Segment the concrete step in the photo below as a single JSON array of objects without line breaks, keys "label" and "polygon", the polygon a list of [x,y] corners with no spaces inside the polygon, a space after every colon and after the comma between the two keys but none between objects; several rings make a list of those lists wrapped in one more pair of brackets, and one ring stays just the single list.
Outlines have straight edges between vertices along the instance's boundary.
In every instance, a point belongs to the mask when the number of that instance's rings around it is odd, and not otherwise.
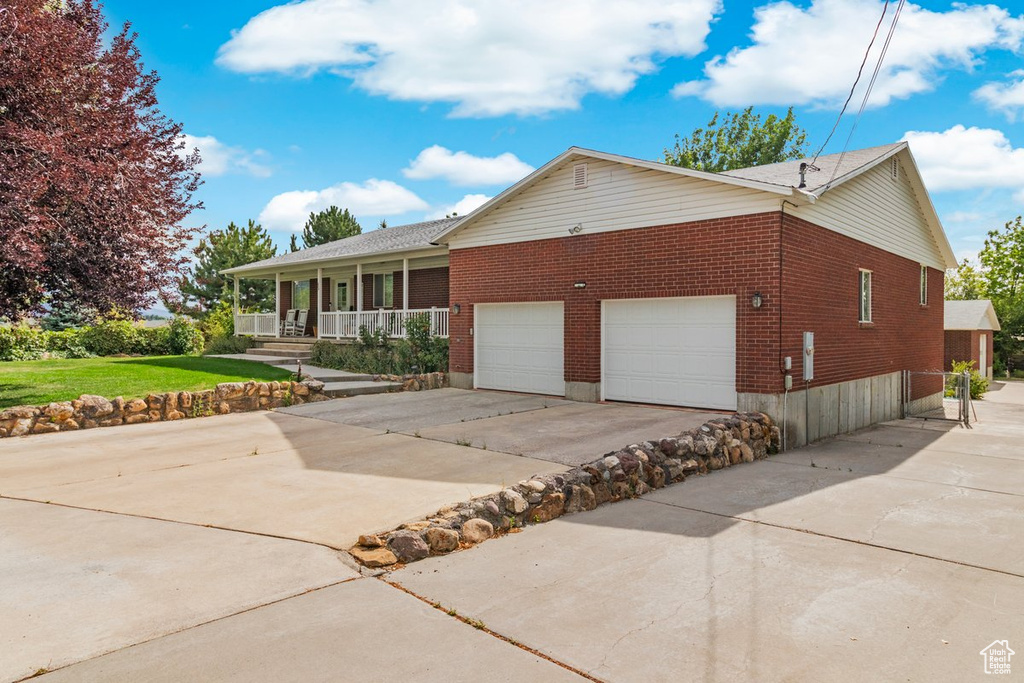
[{"label": "concrete step", "polygon": [[261,344],[255,348],[273,350],[295,350],[307,352],[312,348],[313,342],[267,342]]},{"label": "concrete step", "polygon": [[324,394],[335,398],[361,395],[385,393],[399,391],[402,389],[402,384],[397,382],[349,381],[343,382],[326,382],[324,388]]},{"label": "concrete step", "polygon": [[340,370],[321,368],[316,366],[303,364],[303,374],[324,382],[362,382],[373,381],[373,375],[367,374],[354,373]]},{"label": "concrete step", "polygon": [[269,356],[304,360],[309,358],[310,354],[308,350],[298,349],[277,349],[265,348],[253,348],[245,350],[247,354],[258,356]]}]

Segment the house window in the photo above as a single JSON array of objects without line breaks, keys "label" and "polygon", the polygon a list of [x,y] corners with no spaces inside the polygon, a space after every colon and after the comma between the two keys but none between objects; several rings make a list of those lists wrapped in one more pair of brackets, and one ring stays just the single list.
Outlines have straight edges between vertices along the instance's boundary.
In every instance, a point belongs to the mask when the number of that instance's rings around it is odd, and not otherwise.
[{"label": "house window", "polygon": [[300,310],[308,310],[310,307],[310,285],[309,281],[293,281],[292,300],[292,308]]},{"label": "house window", "polygon": [[862,323],[868,323],[872,322],[872,272],[867,270],[859,270],[859,321]]},{"label": "house window", "polygon": [[393,274],[390,273],[386,274],[375,274],[373,277],[373,308],[389,308],[393,307]]},{"label": "house window", "polygon": [[925,306],[928,302],[928,294],[927,290],[928,278],[928,271],[927,266],[922,265],[920,268],[919,299],[920,305]]},{"label": "house window", "polygon": [[348,311],[350,307],[348,287],[348,282],[342,282],[337,284],[335,303],[336,310],[341,311]]}]

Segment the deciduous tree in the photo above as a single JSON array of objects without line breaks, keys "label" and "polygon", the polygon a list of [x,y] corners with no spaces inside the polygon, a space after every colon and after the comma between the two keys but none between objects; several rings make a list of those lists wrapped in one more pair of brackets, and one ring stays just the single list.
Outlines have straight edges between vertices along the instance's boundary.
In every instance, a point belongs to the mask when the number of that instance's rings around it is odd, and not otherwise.
[{"label": "deciduous tree", "polygon": [[171,287],[187,262],[183,249],[196,230],[181,225],[190,212],[201,206],[191,198],[199,185],[198,154],[184,152],[180,126],[159,111],[155,90],[157,74],[144,71],[135,35],[127,24],[109,39],[99,6],[92,0],[5,0],[0,6],[0,316],[16,319],[41,310],[44,303],[105,310],[117,307],[137,313],[153,303],[157,292]]},{"label": "deciduous tree", "polygon": [[1019,353],[1024,345],[1021,340],[1024,336],[1024,223],[1019,215],[1013,220],[1006,222],[1002,230],[990,231],[979,256],[985,283],[986,296],[992,300],[1002,329],[994,335],[996,355],[1006,364],[1010,356]]},{"label": "deciduous tree", "polygon": [[762,123],[761,114],[754,114],[751,106],[740,113],[729,113],[719,122],[720,113],[716,112],[705,128],[697,128],[687,139],[676,134],[674,148],[664,150],[664,163],[709,172],[720,172],[740,168],[780,162],[805,156],[806,133],[796,125],[792,107],[782,119],[771,113]]}]

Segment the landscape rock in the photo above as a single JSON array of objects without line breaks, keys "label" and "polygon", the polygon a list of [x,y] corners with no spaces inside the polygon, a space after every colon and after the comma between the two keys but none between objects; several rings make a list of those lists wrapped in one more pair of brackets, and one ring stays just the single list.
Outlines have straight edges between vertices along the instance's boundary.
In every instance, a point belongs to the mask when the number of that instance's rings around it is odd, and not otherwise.
[{"label": "landscape rock", "polygon": [[470,519],[463,524],[462,531],[462,538],[465,542],[474,544],[479,543],[489,538],[493,535],[494,531],[493,525],[488,521],[481,519]]},{"label": "landscape rock", "polygon": [[388,547],[401,562],[412,562],[423,558],[429,555],[429,548],[427,544],[419,533],[413,531],[403,530],[392,533],[388,540]]},{"label": "landscape rock", "polygon": [[433,527],[426,530],[424,536],[430,551],[435,554],[442,554],[450,552],[458,548],[459,542],[459,533],[451,529],[440,527]]},{"label": "landscape rock", "polygon": [[356,546],[349,551],[360,563],[369,568],[377,568],[389,566],[397,563],[398,559],[396,555],[388,549],[383,547],[373,548],[363,548]]}]

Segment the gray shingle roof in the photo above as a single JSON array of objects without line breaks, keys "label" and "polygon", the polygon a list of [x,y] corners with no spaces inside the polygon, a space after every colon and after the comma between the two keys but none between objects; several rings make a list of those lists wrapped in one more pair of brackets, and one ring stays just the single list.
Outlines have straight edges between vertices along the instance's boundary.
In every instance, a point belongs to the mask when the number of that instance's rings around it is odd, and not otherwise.
[{"label": "gray shingle roof", "polygon": [[[849,151],[844,154],[834,154],[819,156],[814,164],[819,170],[806,172],[807,191],[815,194],[827,184],[832,177],[839,178],[869,164],[888,154],[907,143],[897,143],[887,145]],[[799,187],[799,167],[802,162],[810,163],[811,158],[806,158],[778,163],[726,171],[720,174],[735,177],[788,187]]]},{"label": "gray shingle roof", "polygon": [[225,270],[226,273],[245,272],[265,269],[271,267],[300,264],[305,262],[390,252],[398,252],[429,247],[437,236],[458,219],[453,217],[437,220],[389,227],[385,229],[377,229],[358,235],[294,252],[287,253],[268,259]]},{"label": "gray shingle roof", "polygon": [[949,330],[999,330],[1000,326],[990,300],[956,300],[944,302],[944,329]]}]

